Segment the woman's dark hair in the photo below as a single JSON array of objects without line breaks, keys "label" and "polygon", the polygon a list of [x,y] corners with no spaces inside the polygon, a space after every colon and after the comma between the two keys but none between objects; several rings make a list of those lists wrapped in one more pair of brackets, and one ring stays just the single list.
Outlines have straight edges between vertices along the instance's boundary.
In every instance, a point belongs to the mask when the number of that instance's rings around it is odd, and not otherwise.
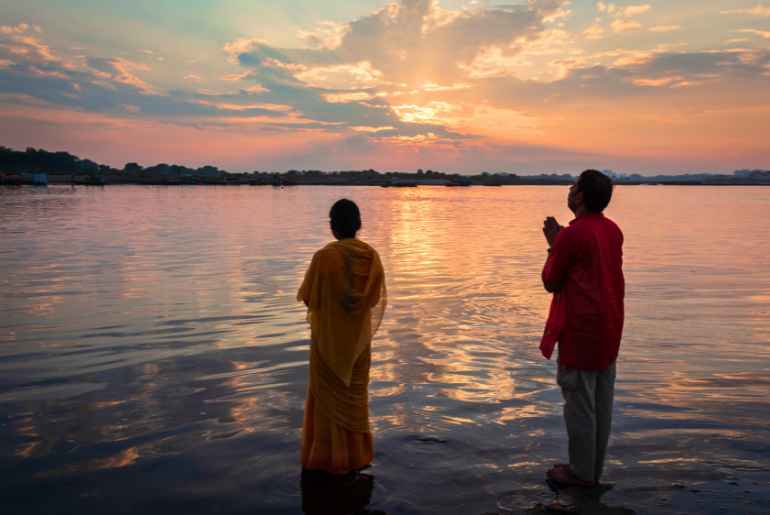
[{"label": "woman's dark hair", "polygon": [[361,227],[361,218],[359,208],[353,201],[346,199],[339,199],[332,207],[329,213],[331,228],[337,237],[341,239],[346,238],[353,238]]},{"label": "woman's dark hair", "polygon": [[582,172],[577,181],[577,190],[583,194],[583,198],[586,209],[591,212],[598,213],[602,212],[608,205],[612,197],[613,185],[611,178],[604,174],[593,169]]}]

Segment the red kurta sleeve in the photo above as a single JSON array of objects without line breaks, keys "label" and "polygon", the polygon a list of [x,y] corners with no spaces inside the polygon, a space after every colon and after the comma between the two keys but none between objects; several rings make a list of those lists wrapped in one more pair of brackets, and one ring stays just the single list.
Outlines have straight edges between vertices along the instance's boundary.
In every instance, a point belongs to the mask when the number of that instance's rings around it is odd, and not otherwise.
[{"label": "red kurta sleeve", "polygon": [[541,275],[544,286],[547,291],[553,293],[559,292],[562,288],[567,278],[568,272],[574,261],[575,251],[575,246],[574,229],[567,227],[561,230],[557,236],[547,260],[545,264]]}]

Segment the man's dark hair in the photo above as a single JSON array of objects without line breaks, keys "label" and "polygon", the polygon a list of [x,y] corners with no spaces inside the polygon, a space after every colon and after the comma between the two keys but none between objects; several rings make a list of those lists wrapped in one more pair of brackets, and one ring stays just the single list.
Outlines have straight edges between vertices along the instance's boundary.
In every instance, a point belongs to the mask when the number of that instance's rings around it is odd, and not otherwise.
[{"label": "man's dark hair", "polygon": [[610,177],[596,170],[590,169],[581,173],[577,182],[577,190],[583,194],[583,198],[586,209],[591,212],[598,213],[602,212],[609,205],[612,195],[613,187],[613,183]]},{"label": "man's dark hair", "polygon": [[359,208],[353,201],[346,199],[339,199],[332,207],[329,214],[331,227],[336,236],[340,238],[353,238],[361,227],[361,218]]}]

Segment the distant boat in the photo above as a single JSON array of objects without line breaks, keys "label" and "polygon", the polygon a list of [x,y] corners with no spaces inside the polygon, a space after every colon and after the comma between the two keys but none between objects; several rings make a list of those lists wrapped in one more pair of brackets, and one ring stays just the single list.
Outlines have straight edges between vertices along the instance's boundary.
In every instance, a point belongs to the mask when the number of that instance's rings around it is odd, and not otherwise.
[{"label": "distant boat", "polygon": [[31,184],[37,186],[48,186],[48,174],[41,172],[30,173]]}]

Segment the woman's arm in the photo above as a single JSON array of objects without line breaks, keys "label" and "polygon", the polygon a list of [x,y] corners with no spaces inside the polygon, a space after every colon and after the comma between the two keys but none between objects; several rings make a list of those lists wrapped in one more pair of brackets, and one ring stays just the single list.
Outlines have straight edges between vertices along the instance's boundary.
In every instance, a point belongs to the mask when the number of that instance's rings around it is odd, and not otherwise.
[{"label": "woman's arm", "polygon": [[297,302],[303,302],[306,306],[311,307],[313,295],[318,295],[319,281],[319,275],[318,271],[319,267],[319,253],[317,252],[313,257],[297,294]]}]

